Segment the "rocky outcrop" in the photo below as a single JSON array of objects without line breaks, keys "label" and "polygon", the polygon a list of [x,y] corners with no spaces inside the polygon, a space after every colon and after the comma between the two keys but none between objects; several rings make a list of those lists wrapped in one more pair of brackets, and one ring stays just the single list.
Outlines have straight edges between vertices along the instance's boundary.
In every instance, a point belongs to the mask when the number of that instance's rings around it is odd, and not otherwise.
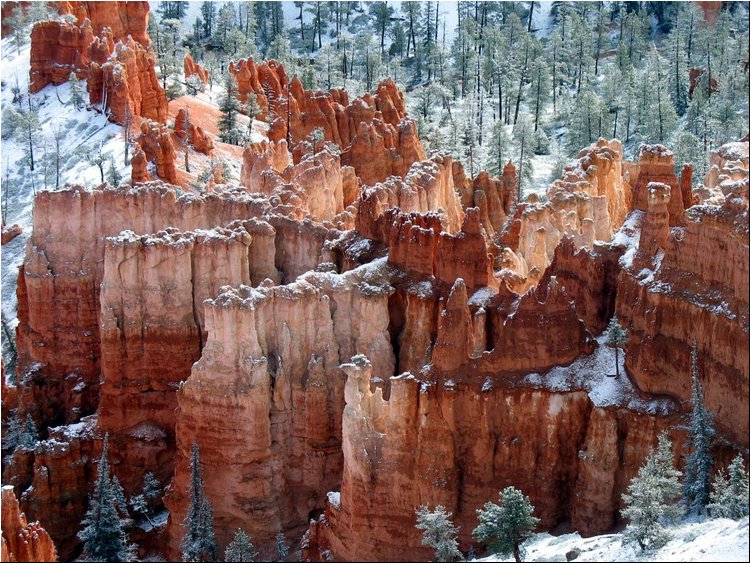
[{"label": "rocky outcrop", "polygon": [[130,35],[136,41],[148,49],[151,43],[147,30],[150,14],[149,1],[129,1],[107,2],[77,1],[64,1],[56,2],[59,15],[72,14],[77,18],[79,26],[87,19],[91,22],[94,33],[99,36],[105,28],[111,30],[113,36],[116,41],[127,39]]},{"label": "rocky outcrop", "polygon": [[20,511],[19,504],[12,486],[3,486],[2,491],[2,551],[1,560],[10,562],[21,561],[53,562],[57,560],[57,555],[55,547],[49,535],[37,522],[28,523],[25,514]]},{"label": "rocky outcrop", "polygon": [[[177,184],[176,155],[170,131],[167,127],[146,119],[141,123],[140,134],[134,140],[143,152],[147,161],[154,164],[157,177],[172,184]],[[141,167],[139,162],[138,166],[139,176]]]},{"label": "rocky outcrop", "polygon": [[387,211],[394,208],[406,213],[424,213],[432,211],[440,211],[443,229],[452,235],[459,231],[464,219],[464,213],[459,197],[454,189],[451,157],[446,155],[434,155],[431,159],[415,163],[404,179],[392,177],[385,182],[363,189],[359,199],[356,229],[362,236],[387,244],[391,237],[390,233],[393,222],[393,214]]},{"label": "rocky outcrop", "polygon": [[[93,57],[88,69],[88,87],[90,102],[107,108],[111,120],[122,125],[129,121],[129,116],[139,116],[161,123],[166,123],[167,113],[167,101],[165,93],[156,75],[155,68],[156,64],[153,53],[132,38],[115,43],[106,61],[99,62]],[[93,48],[102,43],[93,43]]]},{"label": "rocky outcrop", "polygon": [[80,76],[85,75],[89,63],[88,48],[93,41],[94,35],[90,21],[85,20],[80,25],[54,21],[45,21],[35,24],[31,33],[29,91],[34,94],[49,84],[61,84],[68,81],[70,74],[73,72]]},{"label": "rocky outcrop", "polygon": [[[177,433],[178,454],[174,480],[166,503],[170,511],[168,534],[170,556],[178,554],[186,505],[191,444],[199,444],[207,494],[211,500],[219,545],[224,548],[238,525],[250,530],[263,558],[276,556],[274,537],[280,532],[302,533],[312,513],[324,507],[326,492],[339,487],[342,466],[341,437],[344,378],[338,367],[342,359],[359,352],[373,355],[375,373],[387,378],[394,373],[394,358],[388,334],[388,286],[381,287],[382,273],[368,267],[343,274],[310,274],[288,286],[227,289],[216,298],[206,302],[207,343],[190,376],[178,392]],[[231,454],[222,444],[232,442]]]},{"label": "rocky outcrop", "polygon": [[453,165],[453,175],[454,185],[460,196],[463,208],[474,207],[479,207],[482,226],[490,238],[496,233],[502,232],[505,222],[515,203],[517,179],[515,166],[510,162],[506,163],[501,177],[492,177],[486,172],[482,172],[471,180],[466,177],[463,165],[456,161]]},{"label": "rocky outcrop", "polygon": [[205,85],[209,80],[208,71],[194,60],[190,53],[186,53],[184,60],[184,74],[186,79],[193,75],[197,76]]},{"label": "rocky outcrop", "polygon": [[414,162],[425,159],[425,155],[413,121],[407,116],[402,94],[391,79],[381,82],[374,95],[368,94],[349,103],[348,95],[343,90],[335,90],[325,93],[306,90],[297,76],[288,79],[283,66],[272,60],[260,63],[245,59],[230,63],[229,70],[237,79],[240,102],[245,103],[252,93],[262,111],[258,118],[271,122],[269,137],[273,142],[290,138],[292,145],[309,139],[315,129],[322,130],[324,139],[338,145],[341,151],[342,164],[353,167],[362,183],[367,186],[384,180],[391,175],[404,176]]},{"label": "rocky outcrop", "polygon": [[2,224],[2,243],[3,245],[9,242],[21,234],[23,230],[21,226],[17,224],[9,225],[10,226]]},{"label": "rocky outcrop", "polygon": [[514,254],[508,263],[513,275],[527,281],[519,286],[521,291],[539,280],[554,256],[555,249],[564,237],[569,237],[577,248],[592,249],[595,241],[609,242],[613,234],[622,223],[632,207],[630,183],[622,175],[622,147],[618,140],[607,141],[602,139],[580,153],[577,160],[565,167],[561,178],[550,185],[547,191],[547,202],[540,202],[530,195],[526,203],[518,206],[517,215],[507,224],[501,238],[502,245]]},{"label": "rocky outcrop", "polygon": [[214,147],[213,140],[202,128],[191,121],[189,113],[186,109],[180,107],[175,118],[174,127],[175,136],[180,140],[183,145],[188,144],[193,150],[208,155],[212,154]]},{"label": "rocky outcrop", "polygon": [[689,399],[691,386],[690,353],[695,339],[699,353],[699,370],[708,408],[716,413],[716,423],[724,435],[745,449],[748,444],[748,420],[742,413],[747,409],[748,375],[748,182],[747,177],[723,185],[726,195],[721,205],[696,205],[687,210],[683,227],[669,227],[669,198],[675,192],[662,184],[649,184],[649,207],[643,219],[638,250],[632,261],[620,273],[616,313],[631,334],[626,357],[628,369],[640,388],[648,392],[669,394],[685,401]]},{"label": "rocky outcrop", "polygon": [[674,154],[662,145],[641,145],[638,162],[627,172],[633,187],[633,209],[638,209],[644,211],[648,210],[649,193],[649,183],[656,182],[664,184],[670,187],[671,193],[669,200],[669,225],[683,225],[683,213],[685,208],[679,181],[675,172]]}]

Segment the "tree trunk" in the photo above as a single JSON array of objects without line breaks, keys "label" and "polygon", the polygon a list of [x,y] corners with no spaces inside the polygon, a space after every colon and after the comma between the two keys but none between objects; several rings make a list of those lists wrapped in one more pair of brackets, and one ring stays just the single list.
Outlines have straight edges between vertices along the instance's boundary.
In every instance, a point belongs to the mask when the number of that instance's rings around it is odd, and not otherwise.
[{"label": "tree trunk", "polygon": [[528,21],[527,32],[531,33],[532,24],[532,20],[535,2],[533,0],[530,4],[530,9]]},{"label": "tree trunk", "polygon": [[514,543],[513,552],[514,560],[515,558],[516,563],[521,563],[520,548],[520,546],[516,543]]},{"label": "tree trunk", "polygon": [[615,376],[619,379],[619,350],[617,346],[615,346],[615,362],[616,372]]},{"label": "tree trunk", "polygon": [[516,124],[519,112],[522,93],[523,84],[527,70],[528,64],[528,55],[529,47],[527,42],[525,52],[524,64],[519,82],[519,86],[517,96],[515,108],[513,125]]}]

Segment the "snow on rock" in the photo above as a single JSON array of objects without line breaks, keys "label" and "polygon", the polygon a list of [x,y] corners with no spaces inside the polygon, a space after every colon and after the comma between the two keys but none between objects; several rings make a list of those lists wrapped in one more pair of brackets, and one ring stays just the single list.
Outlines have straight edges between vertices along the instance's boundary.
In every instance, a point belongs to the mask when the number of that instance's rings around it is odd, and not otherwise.
[{"label": "snow on rock", "polygon": [[581,357],[567,367],[557,366],[545,374],[531,373],[524,378],[524,384],[553,391],[562,392],[583,389],[587,390],[590,398],[597,407],[618,406],[652,414],[669,414],[673,408],[673,403],[667,399],[647,400],[638,395],[624,369],[624,352],[619,352],[620,376],[615,378],[615,350],[605,345],[606,335],[600,335],[597,339],[598,347],[592,355]]},{"label": "snow on rock", "polygon": [[[639,549],[631,545],[623,545],[621,534],[614,534],[595,536],[584,539],[576,532],[555,537],[546,533],[535,535],[524,544],[525,552],[525,561],[566,561],[566,554],[574,550],[580,551],[576,561],[642,561],[723,562],[748,561],[748,517],[738,522],[727,519],[720,519],[686,523],[668,529],[673,537],[664,547],[656,551],[641,553]],[[495,555],[477,560],[486,562],[505,561],[513,561],[513,558],[500,558]]]}]

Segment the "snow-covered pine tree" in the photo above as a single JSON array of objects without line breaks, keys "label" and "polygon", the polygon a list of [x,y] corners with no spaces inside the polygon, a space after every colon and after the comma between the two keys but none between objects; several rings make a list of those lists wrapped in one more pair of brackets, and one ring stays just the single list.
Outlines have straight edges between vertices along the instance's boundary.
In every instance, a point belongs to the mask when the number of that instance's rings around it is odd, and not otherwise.
[{"label": "snow-covered pine tree", "polygon": [[709,501],[710,487],[710,472],[713,465],[713,457],[711,453],[712,441],[715,431],[713,425],[713,414],[706,408],[699,376],[697,340],[694,340],[692,352],[692,388],[691,399],[692,407],[687,428],[688,436],[685,447],[689,453],[686,458],[683,492],[686,507],[688,511],[703,514]]},{"label": "snow-covered pine tree", "polygon": [[615,377],[619,377],[619,348],[628,342],[628,331],[622,328],[615,314],[612,318],[605,332],[606,344],[614,349],[615,353]]},{"label": "snow-covered pine tree", "polygon": [[289,552],[289,548],[287,544],[287,541],[283,533],[279,533],[276,537],[276,541],[279,561],[285,561],[287,556]]},{"label": "snow-covered pine tree", "polygon": [[219,108],[222,114],[222,118],[219,122],[220,139],[223,142],[237,145],[241,143],[242,134],[238,125],[237,116],[240,111],[240,104],[237,98],[237,93],[238,89],[236,81],[232,74],[228,72],[225,82],[225,93],[223,98],[221,99]]},{"label": "snow-covered pine tree", "polygon": [[122,175],[117,168],[114,158],[111,154],[108,160],[109,166],[107,180],[113,187],[119,187],[122,180]]},{"label": "snow-covered pine tree", "polygon": [[218,553],[213,527],[213,517],[210,505],[204,494],[203,487],[202,471],[200,467],[199,449],[197,443],[193,443],[191,455],[191,478],[189,494],[190,502],[185,521],[186,532],[181,545],[183,561],[209,561],[216,560]]},{"label": "snow-covered pine tree", "polygon": [[500,505],[489,502],[485,503],[484,507],[477,510],[479,525],[474,529],[473,534],[480,542],[487,544],[490,550],[499,555],[506,555],[512,553],[516,562],[521,562],[521,545],[536,527],[540,520],[532,515],[534,508],[527,496],[513,486],[509,486],[499,493]]},{"label": "snow-covered pine tree", "polygon": [[716,473],[713,483],[708,506],[709,513],[715,518],[729,518],[737,520],[748,515],[748,500],[750,493],[748,485],[748,475],[741,455],[737,454],[729,466],[729,479],[727,480],[725,473],[721,470]]},{"label": "snow-covered pine tree", "polygon": [[124,521],[117,512],[117,493],[111,476],[108,460],[108,433],[104,439],[102,454],[98,464],[98,475],[93,493],[90,498],[88,510],[82,522],[82,529],[77,536],[83,543],[83,561],[130,561],[133,557],[133,549],[129,542],[128,537],[124,529]]},{"label": "snow-covered pine tree", "polygon": [[655,549],[664,545],[669,540],[670,535],[663,525],[664,520],[671,521],[683,513],[677,503],[680,493],[679,477],[683,474],[673,467],[672,444],[665,430],[659,435],[657,448],[652,450],[639,470],[637,475],[631,482],[622,498],[625,507],[620,514],[630,521],[623,534],[623,543],[637,543],[641,550]]},{"label": "snow-covered pine tree", "polygon": [[462,557],[457,540],[458,530],[451,521],[452,512],[447,512],[442,505],[438,505],[433,512],[428,507],[424,505],[416,510],[417,519],[416,528],[423,531],[422,544],[434,548],[436,560],[440,562],[452,561]]},{"label": "snow-covered pine tree", "polygon": [[70,102],[76,110],[82,109],[85,105],[84,90],[75,73],[71,72],[68,79],[70,86]]},{"label": "snow-covered pine tree", "polygon": [[253,561],[257,554],[250,538],[242,529],[238,528],[232,541],[225,550],[224,561],[229,562],[246,562]]}]

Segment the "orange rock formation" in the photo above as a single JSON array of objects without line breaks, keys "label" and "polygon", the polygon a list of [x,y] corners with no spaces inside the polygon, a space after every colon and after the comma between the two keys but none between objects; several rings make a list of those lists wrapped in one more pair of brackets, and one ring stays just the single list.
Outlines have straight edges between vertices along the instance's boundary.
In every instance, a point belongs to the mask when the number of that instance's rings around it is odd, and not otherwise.
[{"label": "orange rock formation", "polygon": [[20,510],[19,505],[12,486],[3,486],[2,491],[2,552],[0,560],[9,562],[24,561],[54,562],[58,559],[55,547],[46,531],[36,522],[28,523],[25,515]]}]

